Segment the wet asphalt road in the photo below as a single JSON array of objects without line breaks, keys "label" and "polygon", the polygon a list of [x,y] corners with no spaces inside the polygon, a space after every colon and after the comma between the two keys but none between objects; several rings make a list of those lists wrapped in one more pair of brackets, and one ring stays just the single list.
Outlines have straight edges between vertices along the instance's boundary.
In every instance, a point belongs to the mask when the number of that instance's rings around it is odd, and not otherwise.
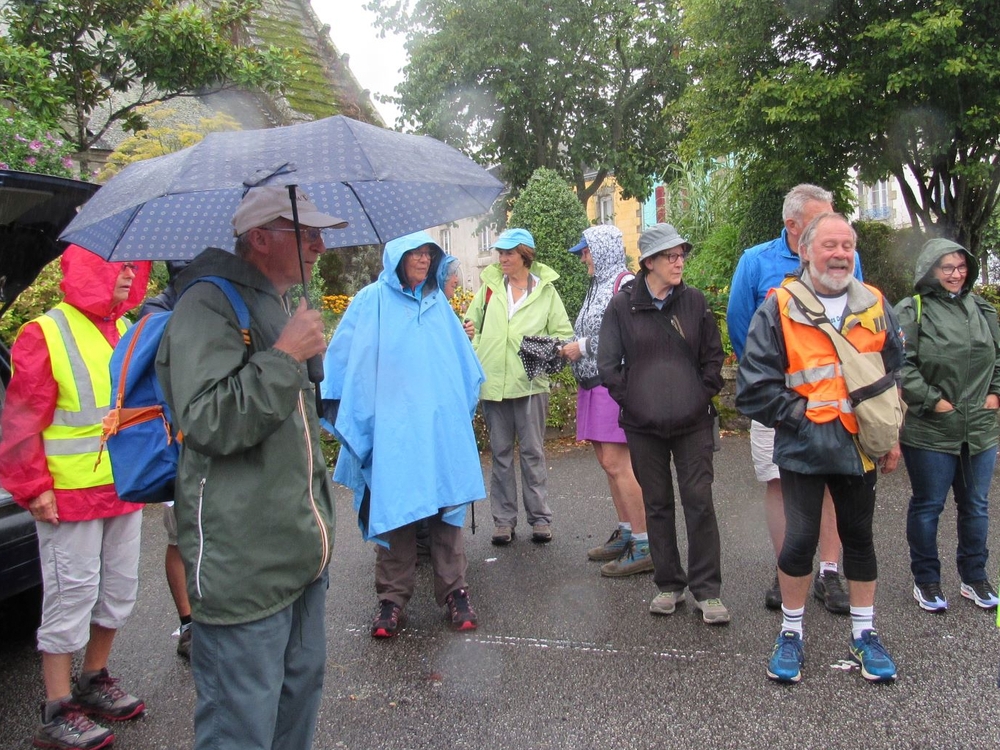
[{"label": "wet asphalt road", "polygon": [[[339,521],[327,608],[328,664],[315,748],[392,749],[488,748],[492,750],[634,748],[1000,748],[1000,690],[996,687],[1000,638],[991,616],[960,597],[954,563],[954,508],[948,507],[942,520],[943,586],[952,606],[944,616],[921,612],[911,597],[904,522],[908,488],[904,469],[880,479],[876,517],[880,572],[876,610],[878,627],[900,670],[895,685],[870,685],[846,665],[849,619],[829,614],[812,599],[806,611],[806,666],[799,686],[780,686],[766,680],[763,668],[781,618],[763,607],[761,594],[772,578],[773,560],[764,525],[760,487],[753,478],[747,437],[726,435],[716,461],[716,502],[723,542],[723,597],[734,617],[729,627],[709,628],[684,604],[673,617],[651,617],[646,608],[655,591],[649,575],[604,580],[584,553],[613,530],[613,513],[606,483],[589,446],[550,444],[550,488],[555,540],[538,546],[521,535],[508,548],[491,547],[488,504],[478,505],[479,533],[467,536],[469,588],[482,625],[474,634],[452,634],[432,599],[429,570],[422,564],[406,630],[395,641],[373,641],[367,631],[374,604],[373,551],[359,540],[346,493],[338,491]],[[188,666],[174,654],[176,620],[162,574],[163,531],[158,506],[146,508],[140,596],[134,615],[117,640],[111,667],[127,689],[146,698],[146,717],[117,728],[116,748],[130,750],[190,748],[194,691]],[[28,747],[42,693],[38,658],[30,637],[0,641],[0,749]],[[993,522],[992,547],[999,550],[1000,523]]]}]

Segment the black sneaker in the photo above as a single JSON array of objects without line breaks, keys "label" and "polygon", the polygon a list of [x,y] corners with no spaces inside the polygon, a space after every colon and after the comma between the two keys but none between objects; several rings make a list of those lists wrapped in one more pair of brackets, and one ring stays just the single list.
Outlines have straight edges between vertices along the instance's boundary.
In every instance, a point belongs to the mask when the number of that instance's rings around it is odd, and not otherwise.
[{"label": "black sneaker", "polygon": [[68,703],[63,703],[58,713],[49,721],[45,722],[45,704],[42,703],[42,723],[34,735],[32,741],[34,747],[56,750],[78,749],[87,750],[97,750],[111,746],[115,739],[113,732],[95,723],[80,711],[78,707]]},{"label": "black sneaker", "polygon": [[778,576],[775,572],[774,580],[770,588],[766,590],[764,602],[767,609],[774,610],[779,610],[782,605],[782,596]]},{"label": "black sneaker", "polygon": [[818,573],[814,582],[814,597],[824,602],[827,610],[835,614],[850,614],[850,600],[845,580],[839,573],[828,571],[822,573]]},{"label": "black sneaker", "polygon": [[373,638],[389,638],[397,635],[402,625],[402,608],[397,604],[388,600],[381,600],[371,627],[371,634]]},{"label": "black sneaker", "polygon": [[941,613],[947,611],[948,603],[941,590],[940,583],[935,581],[926,583],[914,583],[913,590],[913,596],[920,608],[933,613]]},{"label": "black sneaker", "polygon": [[118,679],[110,676],[105,667],[85,685],[81,685],[79,680],[73,687],[72,702],[89,716],[97,716],[110,721],[124,721],[140,715],[145,709],[144,701],[126,693],[117,685]]},{"label": "black sneaker", "polygon": [[478,623],[478,618],[469,600],[468,593],[465,589],[457,589],[447,596],[445,602],[450,626],[453,630],[461,631],[476,630]]}]

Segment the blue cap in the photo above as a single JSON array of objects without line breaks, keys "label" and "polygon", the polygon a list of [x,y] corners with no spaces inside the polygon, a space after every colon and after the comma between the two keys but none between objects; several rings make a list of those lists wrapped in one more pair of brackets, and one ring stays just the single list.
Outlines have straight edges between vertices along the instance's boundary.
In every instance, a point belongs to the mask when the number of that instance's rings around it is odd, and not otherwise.
[{"label": "blue cap", "polygon": [[511,250],[522,244],[534,249],[535,245],[534,240],[531,234],[528,230],[521,228],[506,229],[497,239],[493,244],[493,248],[500,250]]},{"label": "blue cap", "polygon": [[585,236],[582,236],[581,241],[572,247],[568,249],[568,252],[575,254],[581,253],[583,249],[584,249],[590,246]]}]

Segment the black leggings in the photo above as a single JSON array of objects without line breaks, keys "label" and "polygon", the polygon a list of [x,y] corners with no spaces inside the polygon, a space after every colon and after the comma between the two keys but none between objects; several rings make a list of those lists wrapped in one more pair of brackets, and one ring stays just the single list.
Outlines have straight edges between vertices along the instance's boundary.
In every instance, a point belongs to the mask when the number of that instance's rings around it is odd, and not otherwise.
[{"label": "black leggings", "polygon": [[836,512],[837,526],[843,548],[843,562],[844,574],[847,579],[862,582],[876,581],[877,577],[877,563],[873,540],[873,519],[875,503],[876,470],[862,475],[824,474],[802,474],[779,467],[786,523],[786,531],[778,563],[780,570],[790,576],[799,577],[810,575],[813,570],[813,559],[818,546],[824,489],[829,486]]}]

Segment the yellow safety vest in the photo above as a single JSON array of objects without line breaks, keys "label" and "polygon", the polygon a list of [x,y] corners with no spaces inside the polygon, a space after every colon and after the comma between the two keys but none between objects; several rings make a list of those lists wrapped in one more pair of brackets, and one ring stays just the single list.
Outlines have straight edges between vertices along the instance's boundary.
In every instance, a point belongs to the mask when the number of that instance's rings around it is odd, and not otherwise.
[{"label": "yellow safety vest", "polygon": [[[111,389],[109,366],[113,349],[100,330],[79,310],[63,302],[35,320],[42,330],[48,350],[53,375],[58,387],[56,406],[51,424],[42,431],[47,464],[56,489],[79,489],[113,484],[111,461],[103,461],[97,465],[103,419],[110,409]],[[116,324],[120,333],[124,333],[128,326],[120,318]]]}]

